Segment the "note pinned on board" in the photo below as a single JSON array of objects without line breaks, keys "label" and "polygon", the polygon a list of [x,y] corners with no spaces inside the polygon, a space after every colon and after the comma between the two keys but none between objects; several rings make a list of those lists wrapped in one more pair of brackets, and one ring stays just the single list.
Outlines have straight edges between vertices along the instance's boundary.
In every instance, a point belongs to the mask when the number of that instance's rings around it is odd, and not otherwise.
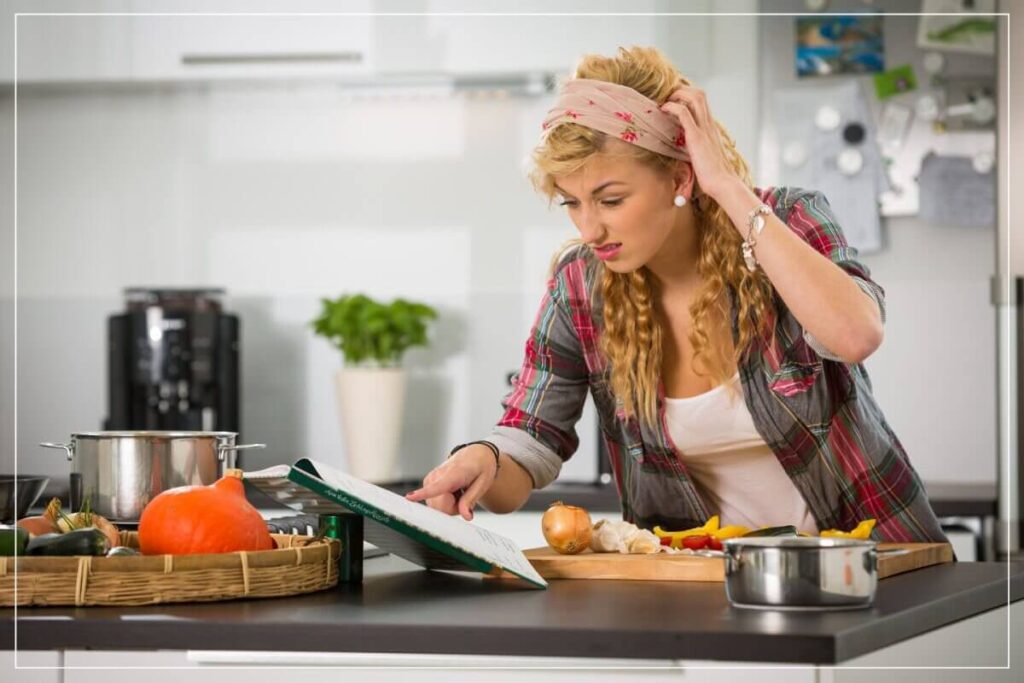
[{"label": "note pinned on board", "polygon": [[773,95],[773,116],[780,144],[779,184],[818,190],[825,195],[840,223],[849,243],[864,254],[882,249],[881,223],[878,206],[880,194],[891,189],[876,141],[875,128],[859,82],[848,82],[836,86],[777,90]]},{"label": "note pinned on board", "polygon": [[920,197],[920,216],[922,220],[941,225],[975,227],[993,227],[995,223],[995,180],[992,171],[979,173],[970,157],[958,156],[940,156],[930,152],[922,160],[918,181]]}]

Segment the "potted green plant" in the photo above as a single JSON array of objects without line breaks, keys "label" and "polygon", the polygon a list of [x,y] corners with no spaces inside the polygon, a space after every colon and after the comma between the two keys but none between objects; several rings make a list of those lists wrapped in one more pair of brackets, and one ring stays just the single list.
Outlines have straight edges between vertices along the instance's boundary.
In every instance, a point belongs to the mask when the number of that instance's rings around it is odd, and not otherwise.
[{"label": "potted green plant", "polygon": [[321,314],[311,322],[315,333],[325,338],[343,353],[344,365],[335,378],[341,425],[349,472],[365,481],[384,482],[393,478],[401,431],[407,373],[401,366],[402,357],[409,348],[428,345],[428,322],[437,318],[437,311],[428,305],[398,298],[386,304],[362,294],[353,294],[322,300]]}]

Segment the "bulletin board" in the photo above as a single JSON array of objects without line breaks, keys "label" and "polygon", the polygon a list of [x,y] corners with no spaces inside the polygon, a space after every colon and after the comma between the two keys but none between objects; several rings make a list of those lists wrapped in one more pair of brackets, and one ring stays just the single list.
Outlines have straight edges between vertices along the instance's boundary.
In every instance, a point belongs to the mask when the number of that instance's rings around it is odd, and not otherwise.
[{"label": "bulletin board", "polygon": [[[815,2],[824,12],[816,15],[803,5],[804,16],[792,17],[792,77],[772,79],[784,86],[771,89],[766,102],[774,144],[761,147],[766,167],[776,169],[779,183],[820,189],[828,198],[851,243],[865,253],[884,248],[883,217],[915,215],[936,225],[994,227],[996,138],[995,45],[996,19],[984,13],[996,11],[995,0],[922,0],[921,13],[911,34],[907,17],[895,23],[883,20],[888,3]],[[853,19],[837,14],[847,9],[861,14]]]}]

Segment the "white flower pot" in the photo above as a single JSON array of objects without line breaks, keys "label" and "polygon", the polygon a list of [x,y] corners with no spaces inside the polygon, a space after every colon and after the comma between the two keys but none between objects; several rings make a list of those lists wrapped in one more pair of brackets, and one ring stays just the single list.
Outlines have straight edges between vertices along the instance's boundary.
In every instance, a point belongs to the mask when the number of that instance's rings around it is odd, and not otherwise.
[{"label": "white flower pot", "polygon": [[363,480],[378,483],[394,480],[396,474],[395,469],[401,432],[407,374],[402,368],[364,368],[354,367],[341,369],[335,377],[341,427],[346,453],[349,473]]}]

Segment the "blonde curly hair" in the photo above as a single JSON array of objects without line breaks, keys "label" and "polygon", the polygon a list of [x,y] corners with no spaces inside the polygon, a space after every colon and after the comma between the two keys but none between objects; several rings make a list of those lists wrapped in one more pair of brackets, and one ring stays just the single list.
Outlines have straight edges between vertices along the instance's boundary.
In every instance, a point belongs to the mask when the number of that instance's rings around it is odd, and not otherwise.
[{"label": "blonde curly hair", "polygon": [[[760,270],[750,273],[741,257],[741,238],[725,211],[695,185],[692,204],[700,236],[700,252],[697,266],[702,283],[689,309],[693,322],[688,336],[694,350],[695,372],[711,379],[715,385],[729,381],[755,338],[774,294],[770,283]],[[655,306],[656,284],[646,267],[624,274],[616,273],[595,261],[594,289],[601,292],[604,325],[599,344],[609,364],[608,385],[629,418],[638,416],[650,426],[656,424],[658,389],[663,363],[662,324]],[[690,84],[656,48],[620,48],[615,58],[586,54],[578,64],[573,77],[600,80],[628,86],[662,105],[680,83]],[[531,182],[551,201],[556,197],[555,179],[579,170],[592,156],[605,151],[607,135],[573,123],[562,123],[551,129],[532,155]],[[728,163],[737,176],[751,187],[749,168],[726,129],[715,120]],[[678,161],[631,144],[627,153],[658,171],[671,175]],[[738,340],[733,345],[728,292],[733,292],[738,309]],[[568,245],[583,244],[578,238],[563,245],[553,260],[553,268]]]}]

